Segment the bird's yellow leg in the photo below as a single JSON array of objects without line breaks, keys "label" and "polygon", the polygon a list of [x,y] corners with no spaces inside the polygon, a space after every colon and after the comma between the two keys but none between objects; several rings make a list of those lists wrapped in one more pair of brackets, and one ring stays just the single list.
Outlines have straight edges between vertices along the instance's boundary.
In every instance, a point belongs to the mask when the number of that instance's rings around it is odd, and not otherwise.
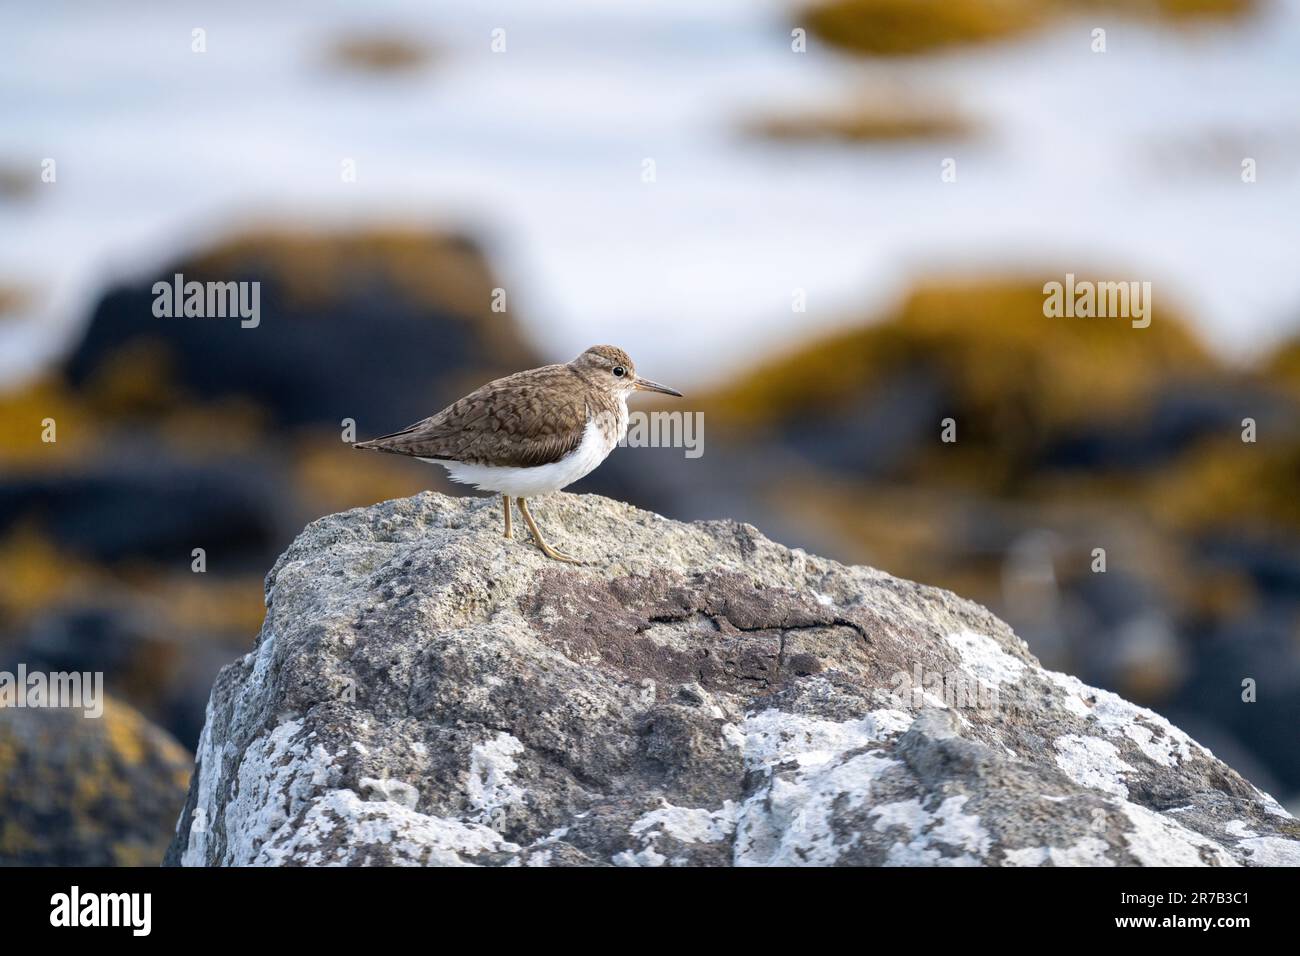
[{"label": "bird's yellow leg", "polygon": [[507,539],[513,539],[512,524],[511,500],[509,496],[503,494],[502,498],[504,515],[504,537]]},{"label": "bird's yellow leg", "polygon": [[528,508],[525,498],[519,497],[518,501],[520,510],[539,548],[548,558],[571,563],[580,563],[577,559],[556,550],[547,544],[543,537]]}]

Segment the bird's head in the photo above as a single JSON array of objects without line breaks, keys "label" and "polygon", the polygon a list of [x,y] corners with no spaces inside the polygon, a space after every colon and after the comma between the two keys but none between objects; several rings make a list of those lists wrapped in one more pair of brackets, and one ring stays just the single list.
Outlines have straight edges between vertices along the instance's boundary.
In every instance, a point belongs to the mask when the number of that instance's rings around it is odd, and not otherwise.
[{"label": "bird's head", "polygon": [[608,345],[597,345],[586,350],[569,364],[590,380],[624,397],[635,391],[654,391],[682,398],[680,392],[672,388],[638,376],[633,361],[623,349]]}]

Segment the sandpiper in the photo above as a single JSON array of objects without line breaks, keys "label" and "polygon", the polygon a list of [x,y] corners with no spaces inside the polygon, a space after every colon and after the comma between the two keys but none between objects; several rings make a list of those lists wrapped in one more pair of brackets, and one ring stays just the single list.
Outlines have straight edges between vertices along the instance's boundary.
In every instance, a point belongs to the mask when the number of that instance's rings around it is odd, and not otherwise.
[{"label": "sandpiper", "polygon": [[576,559],[551,547],[543,537],[527,506],[527,498],[560,490],[596,469],[623,438],[628,428],[627,398],[635,391],[652,391],[682,397],[676,389],[639,377],[630,356],[620,348],[598,344],[569,362],[523,371],[489,382],[441,411],[394,434],[354,444],[355,448],[406,455],[444,466],[452,480],[502,494],[505,538],[512,538],[511,498],[517,498],[520,511],[541,551],[551,559],[576,563]]}]

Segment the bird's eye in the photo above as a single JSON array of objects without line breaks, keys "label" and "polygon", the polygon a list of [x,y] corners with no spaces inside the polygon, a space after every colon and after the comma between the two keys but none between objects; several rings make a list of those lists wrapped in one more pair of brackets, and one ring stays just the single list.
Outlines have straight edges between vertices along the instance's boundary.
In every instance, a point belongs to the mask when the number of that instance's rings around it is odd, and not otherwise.
[{"label": "bird's eye", "polygon": [[613,374],[617,377],[624,377],[626,374],[626,368],[620,365],[616,366],[612,369]]}]

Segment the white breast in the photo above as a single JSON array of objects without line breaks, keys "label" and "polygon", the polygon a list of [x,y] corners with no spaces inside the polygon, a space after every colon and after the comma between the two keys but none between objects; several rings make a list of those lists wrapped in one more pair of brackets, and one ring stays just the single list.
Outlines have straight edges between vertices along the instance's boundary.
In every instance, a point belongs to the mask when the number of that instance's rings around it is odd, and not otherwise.
[{"label": "white breast", "polygon": [[589,420],[584,431],[583,439],[573,451],[554,463],[532,467],[505,467],[426,459],[421,460],[443,465],[452,481],[472,485],[480,490],[497,492],[514,497],[530,497],[559,490],[580,479],[600,465],[617,444],[606,439],[602,431],[594,421]]}]

